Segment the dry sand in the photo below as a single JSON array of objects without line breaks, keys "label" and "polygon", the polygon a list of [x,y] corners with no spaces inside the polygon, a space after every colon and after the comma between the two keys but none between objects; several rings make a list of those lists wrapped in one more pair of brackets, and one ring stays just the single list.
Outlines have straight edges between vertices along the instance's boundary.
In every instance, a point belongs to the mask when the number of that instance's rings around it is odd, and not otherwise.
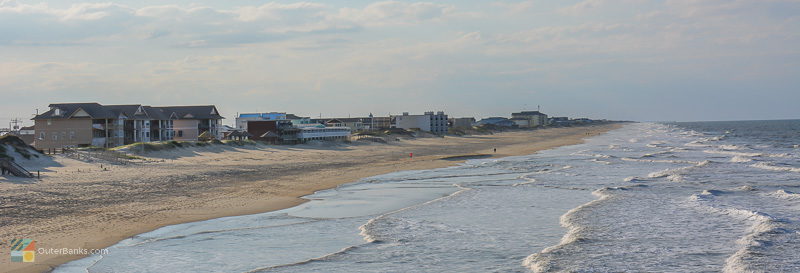
[{"label": "dry sand", "polygon": [[147,153],[148,163],[121,165],[111,165],[98,162],[85,162],[59,156],[35,162],[23,162],[29,169],[42,171],[41,181],[0,176],[0,272],[45,272],[62,263],[84,257],[84,255],[37,255],[35,263],[10,263],[9,244],[12,238],[29,238],[37,241],[37,248],[103,248],[129,237],[169,225],[229,216],[266,212],[294,206],[305,201],[301,196],[371,176],[403,170],[436,168],[450,166],[472,157],[499,157],[529,154],[559,146],[581,143],[584,137],[603,133],[622,125],[610,125],[511,132],[475,136],[413,139],[398,142],[324,146],[307,145],[287,146],[255,146],[233,147],[222,145]]}]

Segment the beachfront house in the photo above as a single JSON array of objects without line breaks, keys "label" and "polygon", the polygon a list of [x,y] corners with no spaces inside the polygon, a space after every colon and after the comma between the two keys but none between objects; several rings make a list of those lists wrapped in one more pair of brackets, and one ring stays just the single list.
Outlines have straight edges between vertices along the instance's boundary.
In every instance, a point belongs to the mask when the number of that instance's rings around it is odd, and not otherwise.
[{"label": "beachfront house", "polygon": [[268,112],[266,113],[243,113],[239,114],[236,118],[236,127],[241,130],[248,131],[248,121],[268,121],[287,120],[287,114],[282,112]]},{"label": "beachfront house", "polygon": [[296,138],[298,143],[305,143],[309,141],[317,140],[330,141],[344,141],[349,140],[351,133],[351,129],[348,127],[339,126],[341,127],[327,127],[323,125],[308,125],[306,126],[301,126],[295,127],[298,129]]},{"label": "beachfront house", "polygon": [[516,113],[512,113],[512,119],[525,119],[529,120],[528,125],[525,127],[520,126],[521,128],[532,127],[537,127],[544,126],[548,125],[548,116],[540,111],[523,111]]},{"label": "beachfront house", "polygon": [[392,118],[389,116],[379,117],[381,116],[374,116],[371,112],[368,117],[361,118],[362,122],[367,129],[373,130],[386,129],[391,128]]},{"label": "beachfront house", "polygon": [[515,122],[507,118],[503,117],[490,117],[488,118],[484,118],[477,122],[478,126],[484,126],[491,125],[489,126],[508,127],[515,127],[517,126]]},{"label": "beachfront house", "polygon": [[49,105],[49,110],[34,117],[35,147],[41,149],[94,146],[101,147],[114,147],[139,142],[163,141],[167,140],[196,141],[204,132],[206,136],[217,137],[219,133],[220,122],[223,118],[214,105],[190,106],[167,106],[155,107],[137,104],[131,105],[102,105],[98,103],[60,103]]},{"label": "beachfront house", "polygon": [[535,126],[532,126],[532,120],[527,118],[511,118],[510,120],[515,123],[515,125],[519,128],[530,128]]},{"label": "beachfront house", "polygon": [[571,123],[568,117],[550,117],[548,121],[548,124],[556,126],[567,126],[571,125]]},{"label": "beachfront house", "polygon": [[440,111],[435,113],[431,111],[432,112],[426,112],[422,115],[411,115],[407,112],[404,112],[403,115],[393,116],[394,122],[394,128],[401,128],[407,130],[416,130],[434,133],[435,134],[446,134],[448,130],[448,117],[444,112]]}]

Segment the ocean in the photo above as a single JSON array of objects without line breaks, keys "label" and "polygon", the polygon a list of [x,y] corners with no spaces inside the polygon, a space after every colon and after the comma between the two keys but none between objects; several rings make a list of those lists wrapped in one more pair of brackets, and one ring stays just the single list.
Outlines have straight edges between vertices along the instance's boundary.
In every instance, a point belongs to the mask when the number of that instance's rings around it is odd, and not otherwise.
[{"label": "ocean", "polygon": [[676,123],[633,123],[603,135],[591,137],[584,144],[561,147],[526,156],[472,160],[455,167],[417,171],[406,171],[372,177],[307,196],[310,201],[299,206],[275,212],[224,218],[170,226],[129,238],[109,248],[109,255],[88,257],[57,267],[55,272],[718,272],[800,272],[800,120]]}]

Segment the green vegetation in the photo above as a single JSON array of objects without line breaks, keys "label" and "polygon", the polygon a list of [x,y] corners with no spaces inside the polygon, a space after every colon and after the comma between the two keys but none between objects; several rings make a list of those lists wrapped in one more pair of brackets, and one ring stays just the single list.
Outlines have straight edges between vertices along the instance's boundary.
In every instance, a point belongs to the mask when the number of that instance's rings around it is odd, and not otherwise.
[{"label": "green vegetation", "polygon": [[209,141],[175,141],[149,142],[139,142],[112,148],[109,150],[116,151],[121,151],[135,153],[161,151],[181,148],[200,147],[206,147],[216,145],[241,146],[254,145],[258,143],[251,140],[224,140],[222,141],[214,139]]},{"label": "green vegetation", "polygon": [[219,142],[222,144],[232,146],[240,146],[253,145],[257,145],[257,142],[252,140],[226,140]]},{"label": "green vegetation", "polygon": [[8,147],[13,148],[16,153],[27,159],[30,159],[34,157],[38,158],[40,154],[35,148],[27,144],[16,136],[12,135],[6,135],[1,137],[0,138],[0,158],[4,158],[13,159],[13,157],[8,154]]}]

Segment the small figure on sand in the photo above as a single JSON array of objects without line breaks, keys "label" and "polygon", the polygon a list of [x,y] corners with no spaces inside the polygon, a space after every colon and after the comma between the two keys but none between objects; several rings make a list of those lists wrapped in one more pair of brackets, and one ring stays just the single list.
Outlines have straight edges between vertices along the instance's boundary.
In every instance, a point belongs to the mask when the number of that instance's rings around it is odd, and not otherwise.
[{"label": "small figure on sand", "polygon": [[413,152],[411,153],[409,153],[409,157],[412,158],[413,158]]},{"label": "small figure on sand", "polygon": [[495,154],[497,151],[497,149],[496,148],[493,149],[494,151]]}]

